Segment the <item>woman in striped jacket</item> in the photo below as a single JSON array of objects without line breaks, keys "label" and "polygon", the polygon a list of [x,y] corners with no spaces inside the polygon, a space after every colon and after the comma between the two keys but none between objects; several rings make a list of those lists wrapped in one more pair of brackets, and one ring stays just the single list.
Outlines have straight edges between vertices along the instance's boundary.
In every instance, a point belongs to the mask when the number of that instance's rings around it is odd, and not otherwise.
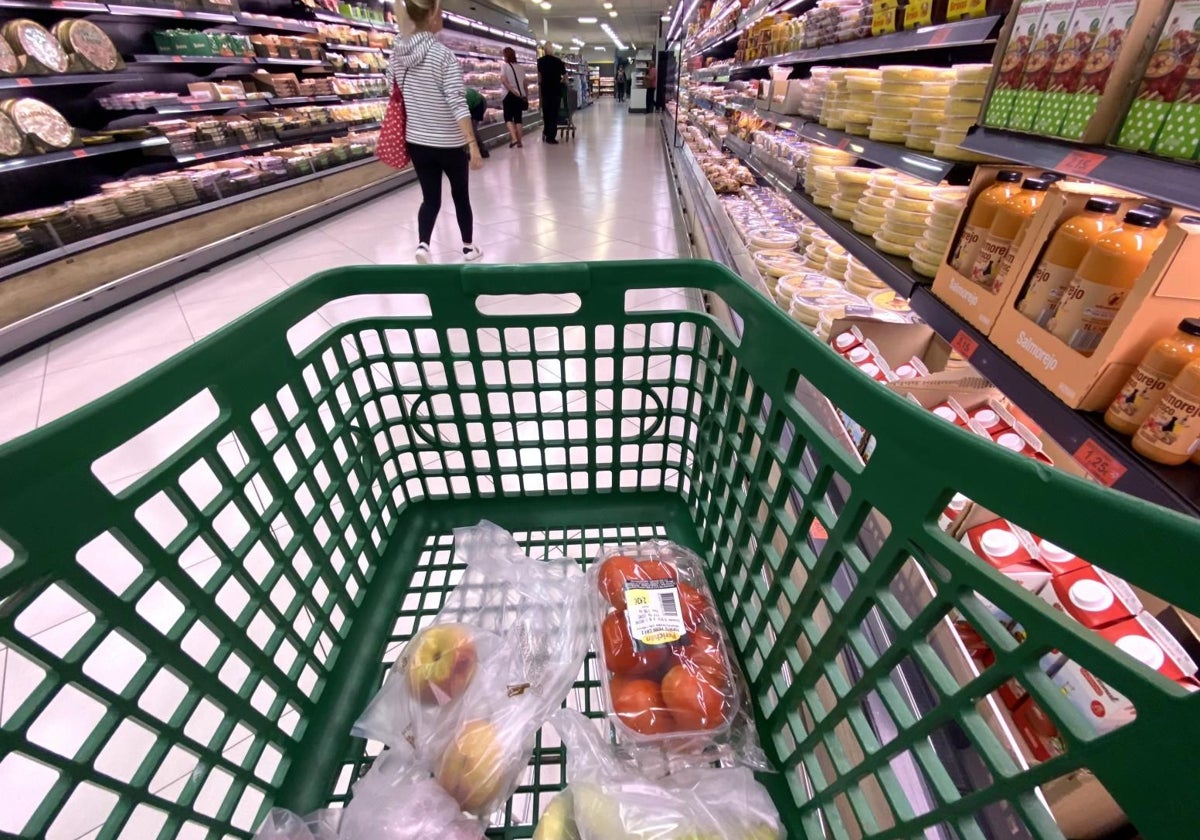
[{"label": "woman in striped jacket", "polygon": [[414,257],[419,264],[430,263],[430,239],[440,210],[443,174],[449,181],[462,239],[464,260],[477,261],[483,254],[473,242],[473,215],[470,203],[468,169],[482,168],[481,153],[473,131],[460,67],[453,53],[433,36],[443,27],[439,0],[404,0],[404,8],[415,27],[415,32],[397,39],[388,74],[402,89],[406,110],[406,140],[422,193],[422,203],[418,213],[419,243]]}]

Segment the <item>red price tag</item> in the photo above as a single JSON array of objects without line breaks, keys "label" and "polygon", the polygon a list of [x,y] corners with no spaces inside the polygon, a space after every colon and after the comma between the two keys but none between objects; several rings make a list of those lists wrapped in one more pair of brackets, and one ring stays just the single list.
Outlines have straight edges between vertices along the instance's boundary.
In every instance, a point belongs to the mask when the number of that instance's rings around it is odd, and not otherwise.
[{"label": "red price tag", "polygon": [[942,44],[947,40],[950,34],[950,29],[943,27],[934,32],[927,43],[931,46]]},{"label": "red price tag", "polygon": [[1096,168],[1107,160],[1107,156],[1103,154],[1076,150],[1067,154],[1054,168],[1062,173],[1083,176],[1088,175]]},{"label": "red price tag", "polygon": [[21,77],[16,80],[17,86],[24,87],[29,87],[33,86],[33,80],[29,78],[25,77]]},{"label": "red price tag", "polygon": [[193,155],[194,160],[201,160],[206,158],[206,153],[202,152],[198,152]]},{"label": "red price tag", "polygon": [[193,111],[200,111],[202,107],[198,104],[193,104],[189,107]]},{"label": "red price tag", "polygon": [[979,346],[977,341],[971,338],[964,330],[960,330],[951,342],[951,347],[966,359],[970,359]]},{"label": "red price tag", "polygon": [[88,150],[81,148],[72,150],[73,157],[78,158],[82,158],[88,156]]},{"label": "red price tag", "polygon": [[842,138],[837,144],[837,148],[843,150],[849,147],[851,140],[848,138]]},{"label": "red price tag", "polygon": [[241,144],[240,147],[241,150],[246,151],[250,149],[250,145],[248,144]]},{"label": "red price tag", "polygon": [[182,56],[174,55],[171,59],[173,63],[182,63],[183,59]]},{"label": "red price tag", "polygon": [[1091,476],[1106,486],[1111,487],[1127,472],[1127,468],[1121,464],[1103,448],[1089,437],[1074,454],[1075,460],[1080,463]]},{"label": "red price tag", "polygon": [[185,17],[183,11],[179,10],[171,10],[171,17],[181,18]]}]

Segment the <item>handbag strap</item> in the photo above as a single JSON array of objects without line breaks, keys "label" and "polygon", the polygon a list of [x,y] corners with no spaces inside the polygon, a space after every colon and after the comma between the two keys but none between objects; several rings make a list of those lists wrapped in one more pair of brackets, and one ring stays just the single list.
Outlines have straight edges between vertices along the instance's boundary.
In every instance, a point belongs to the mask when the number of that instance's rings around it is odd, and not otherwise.
[{"label": "handbag strap", "polygon": [[521,98],[525,98],[523,86],[516,70],[516,65],[512,62],[506,62],[506,67],[511,71],[514,83],[517,88],[518,94]]}]

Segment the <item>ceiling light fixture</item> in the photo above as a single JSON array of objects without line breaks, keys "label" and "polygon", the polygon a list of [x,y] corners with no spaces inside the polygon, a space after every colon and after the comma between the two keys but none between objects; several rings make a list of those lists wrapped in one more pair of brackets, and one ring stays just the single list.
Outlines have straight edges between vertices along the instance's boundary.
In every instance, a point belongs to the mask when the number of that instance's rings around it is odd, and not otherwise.
[{"label": "ceiling light fixture", "polygon": [[580,17],[577,19],[579,24],[593,24],[597,23],[597,17]]},{"label": "ceiling light fixture", "polygon": [[604,51],[607,49],[603,46],[594,46],[593,49],[600,51]]},{"label": "ceiling light fixture", "polygon": [[613,4],[610,2],[606,2],[602,4],[602,6],[605,10],[610,10],[613,8]]},{"label": "ceiling light fixture", "polygon": [[548,2],[542,2],[538,5],[540,5],[541,9],[545,11],[549,11],[552,7],[552,4]]},{"label": "ceiling light fixture", "polygon": [[660,21],[664,22],[668,22],[672,19],[671,18],[669,14],[665,14],[661,16],[660,17]]},{"label": "ceiling light fixture", "polygon": [[692,15],[700,1],[698,0],[692,0],[685,13],[679,14],[679,10],[683,8],[682,3],[677,6],[677,11],[669,33],[667,37],[667,41],[671,41],[676,32],[680,27],[681,23],[685,23]]},{"label": "ceiling light fixture", "polygon": [[601,24],[601,28],[619,50],[623,50],[627,48],[616,35],[611,26],[607,23]]},{"label": "ceiling light fixture", "polygon": [[556,43],[552,43],[552,45],[553,49],[558,50],[562,50],[563,46],[560,44]]}]

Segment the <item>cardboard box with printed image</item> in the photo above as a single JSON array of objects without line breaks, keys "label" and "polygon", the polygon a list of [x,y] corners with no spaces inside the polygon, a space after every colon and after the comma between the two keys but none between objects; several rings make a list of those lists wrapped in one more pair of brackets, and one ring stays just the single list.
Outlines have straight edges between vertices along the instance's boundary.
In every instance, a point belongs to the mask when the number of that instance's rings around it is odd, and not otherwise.
[{"label": "cardboard box with printed image", "polygon": [[[1093,197],[1114,201],[1112,212],[1116,214],[1133,206],[1138,196],[1097,184],[1065,180],[1048,183],[1034,183],[1046,179],[1032,178],[1023,169],[1020,181],[1012,180],[1015,170],[992,167],[980,167],[971,188],[971,198],[961,218],[954,246],[935,278],[933,292],[987,335],[993,330],[1001,314],[1025,286],[1026,280],[1037,268],[1047,242],[1062,221],[1079,213]],[[998,197],[1002,206],[984,207],[989,200]],[[1016,203],[1008,203],[1023,191],[1024,198]]]},{"label": "cardboard box with printed image", "polygon": [[[1200,288],[1195,279],[1200,267],[1200,217],[1186,217],[1187,221],[1161,223],[1164,236],[1147,265],[1127,289],[1113,289],[1108,299],[1085,308],[1077,325],[1062,313],[1066,302],[1043,327],[1021,308],[1020,295],[1001,313],[990,336],[995,345],[1034,376],[1069,407],[1092,411],[1105,410],[1153,343],[1174,331],[1181,318],[1200,313]],[[1083,304],[1089,300],[1073,280],[1062,296],[1079,296]]]}]

